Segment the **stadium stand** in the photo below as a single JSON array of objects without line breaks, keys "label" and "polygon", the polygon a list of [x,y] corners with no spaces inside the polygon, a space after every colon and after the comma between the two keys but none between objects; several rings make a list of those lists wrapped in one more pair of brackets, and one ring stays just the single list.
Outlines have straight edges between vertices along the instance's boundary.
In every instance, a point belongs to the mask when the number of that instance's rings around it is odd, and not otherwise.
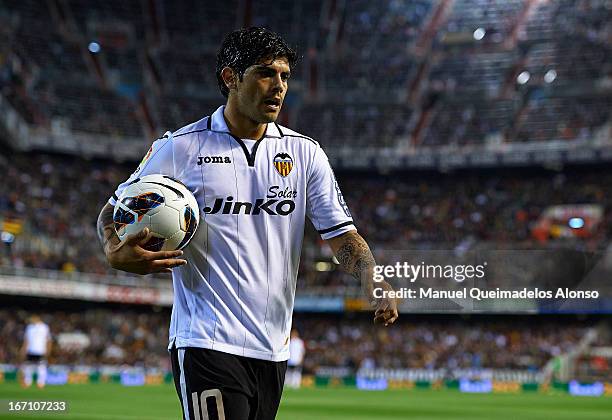
[{"label": "stadium stand", "polygon": [[408,368],[419,369],[466,369],[475,368],[520,369],[536,371],[543,368],[550,358],[569,351],[577,344],[588,329],[587,324],[570,322],[563,330],[555,329],[549,321],[537,322],[529,329],[520,328],[502,319],[489,321],[478,319],[469,322],[470,328],[466,328],[466,321],[436,319],[421,319],[417,322],[406,322],[396,329],[382,330],[364,320],[345,320],[335,325],[327,318],[312,319],[297,317],[296,322],[303,330],[309,353],[307,369],[314,371],[320,366],[337,366],[358,369],[362,367],[396,369]]},{"label": "stadium stand", "polygon": [[[612,216],[609,189],[612,179],[606,171],[593,169],[569,174],[543,171],[521,175],[510,173],[491,176],[487,174],[471,175],[400,174],[386,177],[343,173],[338,174],[346,198],[361,231],[376,248],[400,249],[407,244],[419,247],[453,247],[468,239],[536,247],[548,246],[533,232],[533,226],[548,207],[556,205],[589,204],[598,203],[606,210],[596,230],[586,239],[575,238],[578,244],[587,243],[596,250],[606,246],[612,236]],[[21,232],[2,257],[2,265],[99,273],[112,273],[99,249],[94,224],[95,215],[107,199],[107,195],[133,171],[135,164],[121,164],[105,161],[78,159],[58,155],[28,154],[0,155],[0,167],[6,175],[0,189],[0,220],[19,220]],[[310,230],[305,246],[313,248],[316,255],[324,254],[324,246]],[[567,245],[574,243],[566,238],[560,238]]]},{"label": "stadium stand", "polygon": [[22,155],[13,157],[9,161],[7,156],[3,156],[2,163],[4,178],[2,185],[1,204],[3,221],[13,220],[19,223],[18,239],[15,243],[15,258],[7,265],[62,270],[74,270],[94,272],[108,272],[106,265],[102,262],[94,224],[91,215],[96,213],[104,202],[101,191],[111,191],[121,176],[128,173],[127,169],[118,170],[119,166],[115,164],[109,165],[82,160],[72,161],[68,158],[56,158],[42,156]]},{"label": "stadium stand", "polygon": [[[337,317],[311,314],[296,314],[295,325],[300,330],[307,347],[306,372],[313,373],[323,367],[343,367],[355,370],[360,368],[417,369],[480,369],[484,368],[511,369],[538,371],[553,357],[572,350],[589,329],[592,324],[569,319],[563,329],[554,328],[554,321],[529,319],[533,327],[525,329],[503,318],[486,319],[477,317],[468,321],[471,328],[465,328],[465,321],[425,318],[406,322],[394,329],[380,330],[366,318],[343,319],[339,323]],[[168,369],[166,321],[170,315],[165,311],[155,312],[124,308],[119,313],[110,308],[94,307],[79,311],[63,310],[45,311],[40,314],[50,328],[56,344],[50,358],[50,363],[64,365],[87,365],[92,366],[126,364],[139,367]],[[14,338],[0,343],[0,360],[7,363],[18,363],[20,340],[31,312],[24,310],[11,311],[3,309],[0,313],[0,336]]]},{"label": "stadium stand", "polygon": [[[55,344],[50,360],[52,364],[73,365],[115,365],[128,364],[134,366],[153,367],[168,370],[169,364],[166,349],[168,338],[166,325],[168,313],[142,313],[124,308],[119,312],[101,308],[77,312],[58,311],[41,314],[42,318],[50,327]],[[19,352],[24,329],[31,312],[23,310],[9,311],[3,309],[0,313],[0,334],[4,337],[11,337],[13,340],[4,340],[0,348],[0,361],[18,364],[20,360]]]},{"label": "stadium stand", "polygon": [[587,98],[542,97],[530,99],[517,121],[516,128],[516,141],[544,141],[556,139],[568,140],[579,139],[588,139],[592,137],[595,128],[604,124],[609,116],[609,112],[612,102],[609,96],[598,97],[594,96]]},{"label": "stadium stand", "polygon": [[[47,128],[59,123],[78,131],[107,134],[122,137],[142,137],[142,128],[137,116],[137,108],[135,102],[121,90],[122,86],[118,79],[114,90],[110,88],[102,66],[87,50],[84,34],[78,32],[78,28],[60,20],[58,14],[45,9],[39,2],[18,2],[7,1],[2,8],[12,30],[9,35],[11,48],[4,64],[10,80],[15,80],[15,86],[9,88],[8,100],[19,110],[25,110],[25,120]],[[49,24],[49,12],[56,19],[54,24]],[[133,69],[125,68],[133,74]]]},{"label": "stadium stand", "polygon": [[[36,2],[4,0],[0,5],[4,36],[10,41],[1,61],[4,95],[28,122],[49,127],[53,120],[79,131],[145,139],[181,126],[211,112],[220,101],[213,70],[215,50],[226,28],[244,24],[260,24],[282,32],[301,52],[302,60],[294,73],[292,94],[287,98],[283,120],[330,147],[367,146],[376,138],[376,145],[390,147],[410,138],[413,145],[480,144],[494,133],[507,142],[524,141],[531,125],[537,126],[532,141],[584,139],[609,121],[609,94],[596,93],[596,81],[609,78],[612,65],[607,39],[609,10],[602,1],[586,2],[575,0],[556,2],[460,0],[440,13],[441,2],[429,1],[393,1],[380,5],[367,2],[338,3],[336,8],[317,0],[269,8],[258,2],[247,8],[213,3],[183,2],[178,6],[160,1],[157,8],[147,3],[126,5],[114,2],[91,6],[78,2],[50,3],[43,6]],[[87,50],[89,41],[97,41],[101,51],[93,54]],[[421,46],[430,37],[434,42],[424,58]],[[529,75],[523,85],[515,79],[526,71]],[[480,28],[482,39],[474,39],[474,30]],[[439,98],[432,103],[425,99],[432,94]],[[411,95],[416,85],[423,95]],[[421,115],[429,116],[418,124]],[[562,87],[573,86],[570,93]]]},{"label": "stadium stand", "polygon": [[415,64],[410,55],[409,48],[415,41],[431,7],[431,1],[404,1],[390,2],[384,6],[363,0],[352,3],[350,8],[345,11],[344,24],[336,39],[336,45],[329,48],[321,69],[325,74],[325,89],[331,99],[339,93],[343,96],[359,98],[384,98],[388,101],[396,90],[407,83]]},{"label": "stadium stand", "polygon": [[[366,152],[417,151],[521,146],[532,142],[552,148],[558,143],[592,144],[600,133],[609,144],[612,94],[611,12],[608,0],[488,0],[298,1],[260,1],[106,2],[0,0],[0,95],[36,133],[85,134],[84,141],[99,142],[98,133],[146,152],[152,139],[211,113],[222,101],[214,74],[216,49],[225,33],[236,26],[262,25],[281,32],[301,53],[280,122],[320,141],[332,157],[335,149],[345,149],[355,160]],[[494,164],[487,170],[449,172],[389,171],[368,166],[359,171],[335,170],[358,227],[379,258],[389,249],[442,250],[531,249],[580,251],[579,258],[612,253],[612,176],[606,166],[500,169]],[[596,349],[612,347],[609,324],[604,323],[591,347],[577,348],[590,336],[595,320],[524,317],[518,322],[509,318],[427,318],[402,320],[396,328],[380,331],[364,318],[351,314],[315,315],[298,311],[295,321],[307,345],[306,372],[315,374],[321,367],[412,369],[502,368],[540,372],[556,357],[576,352],[578,371],[586,378],[609,378],[609,359]],[[43,150],[19,150],[20,136],[0,131],[0,139],[7,144],[0,156],[0,226],[2,233],[0,275],[43,279],[53,284],[66,279],[76,282],[168,287],[167,278],[126,277],[109,268],[101,253],[93,222],[110,192],[134,170],[136,163],[61,154]],[[1,306],[0,323],[0,339],[0,363],[19,364],[19,343],[27,318],[37,310],[49,324],[57,344],[50,360],[54,365],[130,365],[167,370],[167,309],[123,305],[120,309],[90,302],[58,310],[49,300],[31,300],[20,309]],[[330,251],[312,228],[306,232],[297,295],[355,296],[355,281],[332,266]],[[603,212],[593,229],[566,233],[567,227],[553,221],[549,230],[539,224],[553,206],[595,206]],[[533,269],[516,282],[528,282],[539,273]]]}]

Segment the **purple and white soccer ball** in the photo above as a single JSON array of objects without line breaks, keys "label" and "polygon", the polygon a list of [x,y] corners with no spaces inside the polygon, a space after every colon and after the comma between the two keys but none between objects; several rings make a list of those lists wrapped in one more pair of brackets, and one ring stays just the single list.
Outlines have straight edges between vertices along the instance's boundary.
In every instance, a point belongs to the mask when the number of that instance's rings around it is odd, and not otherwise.
[{"label": "purple and white soccer ball", "polygon": [[192,238],[199,224],[199,209],[196,199],[183,183],[171,177],[159,174],[143,176],[134,180],[123,190],[114,207],[113,218],[116,233],[122,242],[128,235],[139,232],[144,228],[148,227],[153,236],[143,247],[152,251],[183,249]]}]

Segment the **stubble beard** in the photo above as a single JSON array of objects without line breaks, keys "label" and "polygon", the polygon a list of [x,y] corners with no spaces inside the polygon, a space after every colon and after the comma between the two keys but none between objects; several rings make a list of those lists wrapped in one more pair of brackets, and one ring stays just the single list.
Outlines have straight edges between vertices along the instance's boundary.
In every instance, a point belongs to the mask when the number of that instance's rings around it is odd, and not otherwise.
[{"label": "stubble beard", "polygon": [[257,103],[248,104],[240,103],[243,101],[238,101],[241,109],[241,113],[255,123],[260,124],[264,124],[271,123],[275,122],[278,117],[278,113],[271,117],[267,114],[259,110],[259,104]]},{"label": "stubble beard", "polygon": [[257,109],[256,108],[249,116],[252,120],[260,124],[264,124],[271,123],[275,122],[277,119],[279,114],[277,113],[272,115],[267,113],[261,112]]}]

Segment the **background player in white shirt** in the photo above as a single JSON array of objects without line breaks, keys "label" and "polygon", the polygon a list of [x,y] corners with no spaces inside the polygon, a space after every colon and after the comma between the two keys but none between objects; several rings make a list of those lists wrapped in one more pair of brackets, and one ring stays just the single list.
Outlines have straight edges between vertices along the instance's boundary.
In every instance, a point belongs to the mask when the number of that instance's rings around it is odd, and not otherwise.
[{"label": "background player in white shirt", "polygon": [[30,321],[25,330],[24,339],[21,351],[24,362],[22,371],[23,379],[22,386],[27,387],[32,385],[34,370],[37,374],[37,386],[41,388],[45,387],[47,374],[46,355],[50,354],[52,343],[49,327],[41,319],[38,315],[32,315]]},{"label": "background player in white shirt", "polygon": [[300,388],[302,377],[302,368],[306,349],[303,340],[301,339],[297,330],[293,329],[291,333],[290,346],[290,355],[288,360],[288,364],[285,384],[288,387],[296,389]]},{"label": "background player in white shirt", "polygon": [[[289,334],[305,217],[310,218],[323,239],[329,243],[342,268],[358,279],[375,310],[374,321],[386,326],[394,322],[398,315],[395,299],[374,299],[373,288],[392,289],[386,282],[373,284],[374,259],[365,241],[357,232],[325,154],[316,141],[275,123],[287,91],[290,73],[297,54],[277,35],[260,27],[231,32],[225,39],[218,54],[216,73],[220,89],[228,102],[213,114],[157,140],[135,173],[119,187],[99,216],[98,225],[107,259],[114,268],[134,273],[173,272],[174,302],[170,330],[170,345],[175,383],[186,420],[206,418],[273,420],[278,409],[289,353]],[[183,251],[154,251],[145,249],[151,237],[147,229],[120,242],[113,228],[113,204],[125,186],[139,177],[152,173],[161,173],[181,181],[194,193],[202,212],[201,224],[192,241]],[[211,413],[205,402],[215,397],[217,413]]]}]

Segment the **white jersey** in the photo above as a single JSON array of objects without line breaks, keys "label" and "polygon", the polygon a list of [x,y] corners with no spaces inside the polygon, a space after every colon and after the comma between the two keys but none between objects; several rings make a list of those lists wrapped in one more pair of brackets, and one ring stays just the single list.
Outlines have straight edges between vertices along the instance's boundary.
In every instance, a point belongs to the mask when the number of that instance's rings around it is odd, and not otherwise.
[{"label": "white jersey", "polygon": [[183,251],[189,264],[173,269],[174,300],[170,328],[170,347],[201,347],[264,360],[283,361],[289,358],[289,341],[296,283],[306,215],[324,240],[355,229],[351,215],[344,201],[326,155],[316,141],[274,123],[267,124],[265,135],[250,148],[245,142],[230,133],[224,118],[222,105],[214,114],[155,141],[135,173],[117,189],[109,202],[112,206],[127,184],[140,176],[157,173],[171,176],[183,182],[196,197],[201,211],[201,223],[191,242]]},{"label": "white jersey", "polygon": [[27,354],[31,355],[44,356],[47,351],[47,343],[50,338],[50,331],[48,326],[42,322],[27,325],[24,338],[27,343]]},{"label": "white jersey", "polygon": [[305,353],[305,348],[303,340],[299,337],[295,337],[290,340],[290,356],[288,362],[288,366],[300,366],[302,365]]}]

